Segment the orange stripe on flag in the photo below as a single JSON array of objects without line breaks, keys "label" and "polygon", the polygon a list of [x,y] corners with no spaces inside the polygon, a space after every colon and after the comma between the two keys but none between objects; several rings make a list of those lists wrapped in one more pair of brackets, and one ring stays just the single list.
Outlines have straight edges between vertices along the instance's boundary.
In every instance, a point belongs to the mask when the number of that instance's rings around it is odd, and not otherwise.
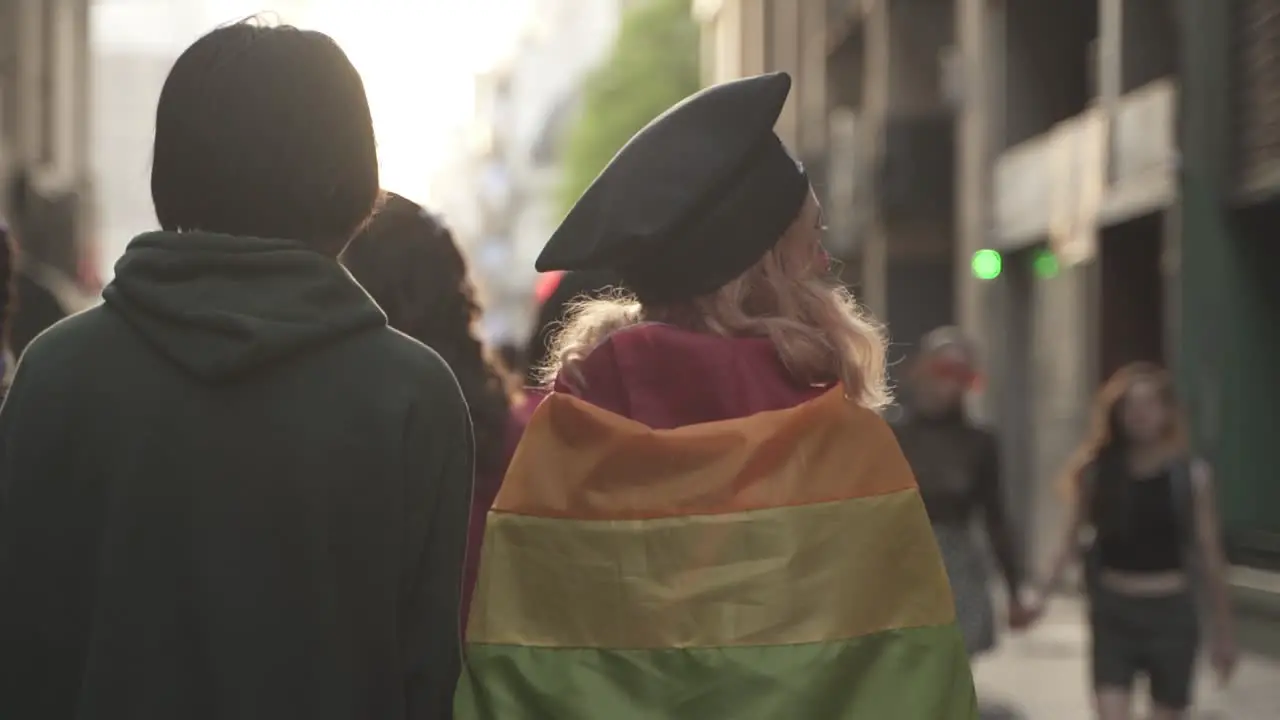
[{"label": "orange stripe on flag", "polygon": [[846,639],[896,628],[943,625],[954,621],[954,605],[931,528],[918,492],[911,490],[868,498],[737,513],[640,520],[587,521],[493,513],[486,531],[481,572],[467,634],[468,642],[550,647],[659,648],[794,644]]},{"label": "orange stripe on flag", "polygon": [[915,488],[915,482],[889,427],[877,414],[846,400],[839,387],[812,401],[790,409],[671,430],[654,430],[564,394],[553,394],[542,404],[530,422],[493,508],[495,512],[547,517],[594,520],[633,519],[727,513],[870,497]]}]

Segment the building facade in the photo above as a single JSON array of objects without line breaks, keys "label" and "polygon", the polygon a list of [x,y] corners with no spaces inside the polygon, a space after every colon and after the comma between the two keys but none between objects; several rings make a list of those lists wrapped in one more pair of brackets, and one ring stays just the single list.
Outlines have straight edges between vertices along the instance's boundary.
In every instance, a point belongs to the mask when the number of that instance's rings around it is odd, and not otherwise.
[{"label": "building facade", "polygon": [[[0,214],[8,215],[24,237],[25,262],[40,262],[71,279],[81,275],[91,211],[92,188],[89,167],[89,0],[0,0],[0,185],[7,189],[0,201]],[[19,173],[26,179],[29,188],[20,201],[7,191]],[[15,217],[17,201],[26,208],[22,217]]]},{"label": "building facade", "polygon": [[615,39],[623,10],[632,0],[538,0],[531,15],[533,21],[509,60],[476,78],[476,109],[464,157],[449,167],[454,177],[440,178],[437,185],[464,189],[441,197],[446,215],[477,218],[472,237],[464,237],[486,304],[485,333],[491,342],[523,343],[532,324],[532,300],[536,278],[533,262],[559,222],[559,162],[565,136],[576,119],[581,85],[586,74],[605,58]]},{"label": "building facade", "polygon": [[[1107,376],[1126,363],[1145,359],[1174,367],[1191,410],[1196,447],[1218,466],[1231,553],[1242,564],[1271,564],[1280,557],[1280,488],[1271,469],[1280,461],[1271,436],[1280,424],[1280,383],[1270,370],[1280,358],[1279,286],[1267,275],[1277,244],[1261,237],[1275,226],[1280,185],[1280,58],[1280,3],[1275,0],[1207,1],[1103,0],[1020,3],[985,0],[709,0],[698,4],[709,80],[773,70],[798,72],[797,90],[778,131],[825,172],[817,177],[832,227],[832,247],[847,262],[862,298],[889,326],[897,358],[929,327],[957,322],[977,341],[992,381],[973,409],[1002,430],[1011,497],[1036,563],[1042,563],[1056,539],[1064,499],[1058,475],[1087,424],[1092,393]],[[978,273],[971,260],[980,252],[1001,262]]]},{"label": "building facade", "polygon": [[[1020,510],[1030,527],[1059,528],[1063,497],[1056,477],[1086,428],[1093,391],[1118,368],[1135,360],[1175,365],[1177,328],[1177,186],[1177,14],[1172,4],[1153,0],[1102,0],[1084,3],[1051,3],[1034,10],[1020,3],[958,2],[958,50],[967,97],[962,107],[958,184],[966,190],[966,216],[958,238],[962,256],[988,246],[1001,252],[1006,270],[992,283],[970,282],[967,323],[986,343],[999,385],[994,387],[993,412],[1009,440],[1008,462],[1012,476],[1030,480]],[[1054,541],[1053,530],[1029,536],[1034,556],[1043,562]]]},{"label": "building facade", "polygon": [[951,4],[939,2],[874,3],[815,0],[715,0],[696,3],[696,13],[704,28],[704,57],[709,81],[780,69],[793,75],[793,92],[778,124],[779,135],[800,156],[825,204],[832,253],[844,262],[846,279],[854,285],[864,303],[889,324],[893,336],[892,359],[901,360],[919,337],[930,328],[955,322],[954,289],[954,110],[947,63],[953,25]]},{"label": "building facade", "polygon": [[1240,0],[1231,4],[1180,0],[1180,47],[1185,57],[1179,113],[1182,158],[1177,214],[1181,230],[1178,252],[1180,321],[1176,367],[1192,409],[1193,430],[1199,446],[1215,460],[1221,480],[1222,503],[1231,551],[1238,562],[1280,570],[1280,486],[1274,470],[1280,458],[1275,429],[1280,427],[1280,383],[1274,371],[1280,359],[1280,285],[1272,274],[1280,252],[1274,236],[1280,216],[1280,102],[1280,3],[1276,0]]}]

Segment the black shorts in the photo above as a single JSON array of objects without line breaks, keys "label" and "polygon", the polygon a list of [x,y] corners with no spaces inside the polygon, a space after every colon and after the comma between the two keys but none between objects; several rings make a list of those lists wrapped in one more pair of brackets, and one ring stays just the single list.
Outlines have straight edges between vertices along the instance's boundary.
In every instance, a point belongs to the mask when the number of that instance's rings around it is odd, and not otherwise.
[{"label": "black shorts", "polygon": [[1092,635],[1092,670],[1095,689],[1116,688],[1131,689],[1135,678],[1140,673],[1147,676],[1153,701],[1159,706],[1181,711],[1190,706],[1194,669],[1199,647],[1198,617],[1194,600],[1190,593],[1151,598],[1124,596],[1097,586],[1092,593],[1090,612]]}]

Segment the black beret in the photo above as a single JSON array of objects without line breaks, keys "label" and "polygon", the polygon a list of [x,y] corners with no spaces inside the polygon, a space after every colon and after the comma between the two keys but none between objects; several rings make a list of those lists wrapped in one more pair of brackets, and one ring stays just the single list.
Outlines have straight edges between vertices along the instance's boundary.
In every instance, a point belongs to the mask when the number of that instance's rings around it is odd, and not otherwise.
[{"label": "black beret", "polygon": [[604,270],[618,273],[624,285],[646,303],[681,301],[713,292],[746,271],[772,248],[799,213],[809,193],[809,180],[773,130],[791,88],[791,78],[785,73],[771,73],[709,87],[674,106],[643,128],[623,147],[580,198],[547,243],[535,265],[538,272]]}]

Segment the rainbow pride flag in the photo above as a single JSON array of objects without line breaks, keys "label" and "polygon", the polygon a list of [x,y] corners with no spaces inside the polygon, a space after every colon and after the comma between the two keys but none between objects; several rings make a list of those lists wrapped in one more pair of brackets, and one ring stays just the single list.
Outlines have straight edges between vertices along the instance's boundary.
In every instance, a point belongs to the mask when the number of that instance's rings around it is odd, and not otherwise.
[{"label": "rainbow pride flag", "polygon": [[551,395],[532,419],[489,518],[467,636],[465,666],[456,699],[457,720],[975,720],[978,714],[967,656],[955,620],[952,596],[916,484],[889,428],[874,412],[852,406],[837,389],[798,408],[659,432],[566,395]]}]

